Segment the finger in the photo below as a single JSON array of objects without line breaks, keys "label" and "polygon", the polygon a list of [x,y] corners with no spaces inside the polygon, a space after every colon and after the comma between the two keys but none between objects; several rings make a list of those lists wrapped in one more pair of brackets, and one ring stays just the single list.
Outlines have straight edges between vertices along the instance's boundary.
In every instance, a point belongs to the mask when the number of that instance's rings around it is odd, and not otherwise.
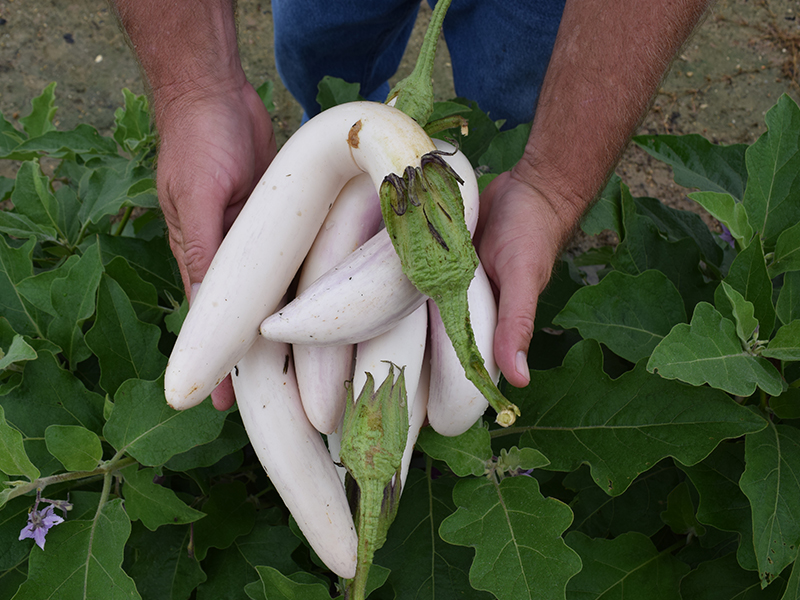
[{"label": "finger", "polygon": [[534,328],[534,319],[538,294],[530,269],[511,269],[499,283],[500,292],[498,304],[498,323],[495,331],[494,346],[495,359],[506,380],[515,387],[524,387],[528,385],[530,377],[527,361],[527,355]]},{"label": "finger", "polygon": [[211,394],[212,402],[214,406],[217,410],[223,411],[227,410],[233,406],[235,399],[231,376],[229,374],[217,387]]}]

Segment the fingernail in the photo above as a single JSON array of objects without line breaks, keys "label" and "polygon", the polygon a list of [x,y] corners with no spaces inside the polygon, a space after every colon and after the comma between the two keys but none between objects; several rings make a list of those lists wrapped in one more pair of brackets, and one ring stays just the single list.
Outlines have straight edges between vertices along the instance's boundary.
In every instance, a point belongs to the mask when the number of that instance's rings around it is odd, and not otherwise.
[{"label": "fingernail", "polygon": [[525,378],[528,382],[530,378],[530,374],[527,362],[527,357],[525,351],[518,351],[516,355],[516,369],[519,375]]},{"label": "fingernail", "polygon": [[200,283],[195,283],[191,285],[190,294],[189,304],[191,304],[196,296],[198,290],[200,286]]}]

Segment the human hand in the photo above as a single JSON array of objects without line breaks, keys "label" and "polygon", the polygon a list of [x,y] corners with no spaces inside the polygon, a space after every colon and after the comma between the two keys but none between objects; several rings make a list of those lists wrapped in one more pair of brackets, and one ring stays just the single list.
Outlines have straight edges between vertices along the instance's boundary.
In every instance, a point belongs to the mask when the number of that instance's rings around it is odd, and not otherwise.
[{"label": "human hand", "polygon": [[569,203],[557,200],[556,194],[549,194],[525,181],[513,170],[501,174],[488,185],[481,195],[480,216],[475,241],[483,266],[499,294],[498,319],[494,341],[494,358],[506,380],[515,387],[525,387],[530,380],[527,358],[528,349],[533,333],[537,299],[549,281],[553,267],[560,254],[563,245],[569,238],[580,216]]},{"label": "human hand", "polygon": [[[190,301],[194,291],[202,280],[224,236],[277,151],[270,117],[259,96],[249,83],[229,89],[205,90],[200,93],[187,94],[156,108],[156,123],[161,138],[156,175],[157,192],[169,231],[169,242],[179,267],[183,284]],[[211,394],[215,407],[223,411],[233,405],[234,397],[229,376]]]}]

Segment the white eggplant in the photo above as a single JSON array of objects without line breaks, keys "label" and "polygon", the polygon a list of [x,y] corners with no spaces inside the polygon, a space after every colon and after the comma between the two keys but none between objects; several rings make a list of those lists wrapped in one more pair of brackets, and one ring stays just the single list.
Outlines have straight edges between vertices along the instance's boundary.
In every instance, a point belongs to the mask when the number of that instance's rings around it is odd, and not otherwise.
[{"label": "white eggplant", "polygon": [[434,144],[417,123],[400,111],[380,103],[352,102],[326,110],[302,126],[282,148],[260,181],[220,246],[190,308],[170,357],[165,378],[165,392],[168,403],[175,409],[185,409],[200,403],[227,375],[256,339],[260,322],[273,313],[309,250],[331,205],[346,182],[362,172],[368,173],[377,189],[387,174],[404,172],[407,166],[420,164],[422,156],[435,149]]},{"label": "white eggplant", "polygon": [[[446,436],[457,436],[469,429],[488,407],[488,401],[465,375],[464,370],[446,333],[434,301],[428,301],[431,356],[431,378],[427,409],[428,422],[435,431]],[[498,381],[500,373],[493,357],[494,332],[497,322],[497,309],[492,287],[482,265],[479,265],[468,291],[470,318],[477,345],[485,361],[485,366],[494,382]]]},{"label": "white eggplant", "polygon": [[[299,294],[319,277],[351,253],[379,230],[381,222],[380,202],[373,183],[368,175],[361,174],[348,182],[339,194],[324,222],[301,268],[297,288]],[[355,346],[351,344],[322,347],[296,344],[293,348],[294,362],[301,399],[308,418],[318,431],[329,434],[339,425],[346,402],[345,382],[351,379]]]},{"label": "white eggplant", "polygon": [[[308,344],[322,346],[361,342],[384,333],[427,300],[406,277],[387,232],[383,230],[350,255],[347,259],[318,279],[284,308],[267,318],[261,325],[261,334],[268,339],[296,344]],[[467,225],[472,233],[477,222],[479,192],[474,172],[467,158],[457,150],[453,156],[443,156],[465,182],[461,187]],[[435,140],[438,149],[450,152],[455,149],[445,142]]]},{"label": "white eggplant", "polygon": [[403,456],[401,470],[401,486],[404,486],[409,470],[413,452],[420,431],[426,419],[431,373],[431,366],[429,358],[430,354],[430,344],[427,344],[421,372],[417,388],[412,400],[409,400],[410,411],[409,412],[409,429],[407,441]]},{"label": "white eggplant", "polygon": [[254,449],[273,484],[311,546],[327,566],[338,575],[345,578],[353,577],[356,569],[357,537],[344,489],[322,438],[308,420],[302,407],[288,345],[258,338],[231,372],[241,418]]}]

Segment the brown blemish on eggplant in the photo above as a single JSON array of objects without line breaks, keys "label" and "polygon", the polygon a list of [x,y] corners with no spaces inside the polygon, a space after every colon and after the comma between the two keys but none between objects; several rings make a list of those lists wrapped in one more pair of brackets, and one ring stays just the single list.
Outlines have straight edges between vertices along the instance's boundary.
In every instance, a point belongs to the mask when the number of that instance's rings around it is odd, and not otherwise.
[{"label": "brown blemish on eggplant", "polygon": [[283,373],[285,376],[288,372],[289,364],[289,357],[288,353],[285,357],[283,369]]},{"label": "brown blemish on eggplant", "polygon": [[355,149],[359,147],[359,133],[362,126],[361,119],[352,126],[349,132],[348,137],[348,145]]}]

